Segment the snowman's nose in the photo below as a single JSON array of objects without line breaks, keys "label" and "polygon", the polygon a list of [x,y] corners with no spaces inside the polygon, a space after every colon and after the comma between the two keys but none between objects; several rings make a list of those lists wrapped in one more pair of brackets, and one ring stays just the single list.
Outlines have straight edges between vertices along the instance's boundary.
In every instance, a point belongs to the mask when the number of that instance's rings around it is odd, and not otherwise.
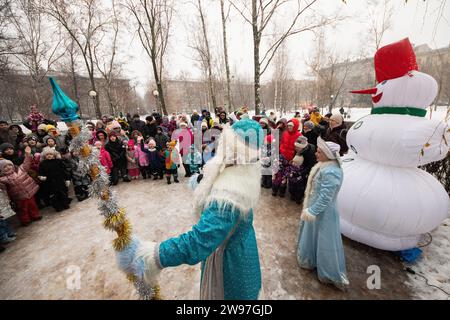
[{"label": "snowman's nose", "polygon": [[377,92],[377,88],[373,88],[369,89],[359,90],[350,91],[350,93],[359,94],[376,94]]}]

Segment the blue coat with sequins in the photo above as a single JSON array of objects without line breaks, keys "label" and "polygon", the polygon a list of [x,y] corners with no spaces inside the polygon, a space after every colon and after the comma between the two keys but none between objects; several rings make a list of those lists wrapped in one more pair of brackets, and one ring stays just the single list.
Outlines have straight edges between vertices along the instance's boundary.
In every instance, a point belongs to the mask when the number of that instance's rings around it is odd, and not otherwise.
[{"label": "blue coat with sequins", "polygon": [[223,263],[224,298],[232,300],[244,300],[257,299],[261,288],[261,275],[257,244],[253,224],[253,210],[244,219],[238,210],[233,210],[230,205],[220,210],[215,202],[204,210],[199,221],[190,231],[175,238],[168,239],[159,245],[159,261],[162,267],[172,267],[184,264],[194,265],[200,262],[204,262],[226,239],[237,223],[237,225],[224,250]]}]

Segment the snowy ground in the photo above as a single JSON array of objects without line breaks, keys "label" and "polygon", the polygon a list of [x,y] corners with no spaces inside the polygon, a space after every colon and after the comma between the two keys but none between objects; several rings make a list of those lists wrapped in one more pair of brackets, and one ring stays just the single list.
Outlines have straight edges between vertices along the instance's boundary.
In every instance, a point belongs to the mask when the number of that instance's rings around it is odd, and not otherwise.
[{"label": "snowy ground", "polygon": [[[6,251],[0,255],[0,299],[137,299],[135,291],[115,265],[114,253],[110,244],[115,235],[102,228],[102,219],[98,212],[95,198],[81,203],[74,202],[71,209],[62,213],[57,213],[50,209],[43,211],[44,219],[25,228],[17,228],[18,239],[7,247]],[[298,206],[287,199],[273,198],[269,190],[263,190],[260,203],[255,212],[255,226],[260,254],[264,290],[266,299],[446,299],[450,298],[437,289],[427,286],[423,279],[411,277],[403,270],[403,265],[395,255],[344,239],[345,252],[350,285],[348,292],[342,292],[318,282],[315,272],[298,269],[295,255],[300,211]],[[142,180],[119,184],[115,189],[118,193],[121,205],[126,208],[136,234],[143,239],[159,241],[189,230],[196,218],[190,210],[192,194],[187,185],[187,179],[181,179],[182,183],[168,186],[164,181]],[[424,257],[414,268],[427,276],[431,283],[450,291],[450,233],[449,220],[434,233],[432,244],[424,249]],[[199,266],[184,266],[163,270],[161,280],[162,295],[166,299],[197,299],[199,294]],[[369,290],[366,284],[368,276],[367,267],[377,265],[381,270],[381,290]]]}]

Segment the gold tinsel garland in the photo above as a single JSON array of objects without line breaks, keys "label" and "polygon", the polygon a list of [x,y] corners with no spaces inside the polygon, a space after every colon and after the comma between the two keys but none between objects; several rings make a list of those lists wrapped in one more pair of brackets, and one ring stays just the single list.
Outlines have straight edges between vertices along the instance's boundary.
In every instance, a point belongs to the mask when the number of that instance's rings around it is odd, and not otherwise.
[{"label": "gold tinsel garland", "polygon": [[[132,237],[132,229],[130,221],[126,217],[125,209],[117,206],[111,192],[108,179],[101,174],[106,174],[104,169],[100,164],[97,156],[92,153],[92,148],[88,143],[88,133],[83,137],[80,120],[66,124],[73,139],[70,149],[78,151],[82,158],[84,166],[89,166],[85,169],[89,174],[92,180],[92,184],[98,186],[93,188],[93,194],[103,201],[102,209],[107,210],[114,210],[114,208],[119,208],[113,212],[105,215],[105,219],[103,224],[106,229],[117,232],[117,238],[113,240],[113,248],[117,251],[121,251],[131,243]],[[134,283],[142,299],[161,300],[159,285],[153,288],[149,288],[133,274],[127,274],[127,278],[130,282]]]}]

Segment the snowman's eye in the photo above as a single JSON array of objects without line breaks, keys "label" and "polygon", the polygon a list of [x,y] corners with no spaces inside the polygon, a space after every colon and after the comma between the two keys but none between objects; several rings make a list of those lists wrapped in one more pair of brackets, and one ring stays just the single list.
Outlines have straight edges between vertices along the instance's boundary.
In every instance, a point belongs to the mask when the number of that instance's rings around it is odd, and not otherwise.
[{"label": "snowman's eye", "polygon": [[386,80],[381,83],[383,85],[388,81]]}]

